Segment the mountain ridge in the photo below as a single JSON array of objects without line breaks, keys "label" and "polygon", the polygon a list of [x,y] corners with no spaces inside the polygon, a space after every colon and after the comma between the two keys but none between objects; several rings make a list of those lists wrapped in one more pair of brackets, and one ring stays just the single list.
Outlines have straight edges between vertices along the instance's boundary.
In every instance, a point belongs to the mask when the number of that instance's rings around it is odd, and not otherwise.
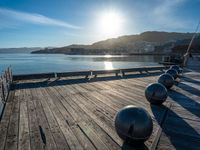
[{"label": "mountain ridge", "polygon": [[[89,54],[127,54],[142,53],[140,54],[147,53],[164,53],[169,52],[167,53],[173,52],[174,48],[178,48],[178,46],[183,45],[188,45],[194,33],[183,33],[175,32],[153,31],[148,31],[140,34],[130,35],[126,35],[115,38],[108,39],[96,42],[90,45],[82,45],[74,44],[67,46],[55,48],[46,48],[42,50],[31,52],[34,53],[53,53],[74,54],[84,54],[82,55]],[[199,36],[194,40],[200,40]],[[200,52],[199,49],[194,51],[196,52]],[[183,53],[183,50],[181,50],[180,53]],[[196,49],[199,46],[195,46]],[[196,43],[198,45],[199,45],[197,41]],[[177,49],[176,52],[177,54]]]},{"label": "mountain ridge", "polygon": [[7,54],[12,53],[32,53],[30,52],[40,50],[43,48],[39,47],[20,47],[18,48],[0,48],[0,53],[9,53]]}]

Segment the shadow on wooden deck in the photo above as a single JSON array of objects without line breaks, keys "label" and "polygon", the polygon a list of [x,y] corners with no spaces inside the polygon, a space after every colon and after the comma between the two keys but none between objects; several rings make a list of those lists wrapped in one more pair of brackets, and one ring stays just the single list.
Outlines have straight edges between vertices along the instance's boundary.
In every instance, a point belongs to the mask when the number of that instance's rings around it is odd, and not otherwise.
[{"label": "shadow on wooden deck", "polygon": [[[157,149],[163,149],[164,147],[163,145],[159,146],[159,144],[158,144],[162,139],[161,138],[165,137],[165,149],[166,147],[170,149],[168,144],[170,143],[171,144],[173,145],[175,149],[179,149],[184,150],[182,149],[187,149],[189,141],[195,141],[197,136],[198,137],[200,136],[198,132],[189,124],[181,117],[179,115],[169,108],[165,107],[167,106],[161,106],[164,107],[162,108],[167,110],[166,115],[164,118],[164,120],[160,122],[159,120],[160,118],[155,109],[153,108],[155,107],[151,107],[155,118],[159,124],[162,130],[162,133],[161,133],[159,142],[157,143]],[[196,145],[196,142],[195,145],[191,145],[191,150],[192,149],[193,149],[192,147],[198,147],[200,144]],[[193,135],[191,136],[184,136],[184,131],[190,135]],[[169,142],[169,143],[167,143],[166,138],[168,138]],[[188,141],[188,143],[185,143],[186,138]],[[161,141],[161,142],[162,143],[164,141]]]},{"label": "shadow on wooden deck", "polygon": [[169,97],[171,97],[171,99],[175,102],[179,104],[184,108],[190,112],[195,115],[199,118],[200,118],[200,110],[198,111],[196,111],[197,108],[200,109],[200,104],[196,102],[196,101],[185,95],[181,93],[174,91],[173,91],[169,93]]},{"label": "shadow on wooden deck", "polygon": [[185,76],[181,78],[185,79],[183,80],[190,82],[194,84],[200,85],[200,81],[195,80],[191,78]]},{"label": "shadow on wooden deck", "polygon": [[[193,87],[183,83],[179,83],[179,87],[183,90],[184,90],[194,95],[199,96],[200,96],[200,90],[197,89]],[[200,85],[200,84],[199,83],[199,85]]]},{"label": "shadow on wooden deck", "polygon": [[[168,93],[172,101],[172,103],[170,102],[172,107],[161,106],[164,109],[166,109],[166,113],[162,121],[158,120],[160,119],[160,115],[158,113],[155,108],[160,106],[157,106],[151,105],[151,108],[155,118],[159,124],[162,129],[162,134],[160,135],[160,139],[157,146],[157,149],[162,149],[167,147],[170,149],[168,144],[171,143],[175,149],[198,149],[200,145],[200,135],[198,129],[198,128],[195,124],[199,123],[200,117],[200,105],[198,102],[182,93],[178,92],[174,90],[169,90]],[[176,83],[175,86],[176,86],[182,90],[188,92],[193,95],[200,96],[200,90],[197,89],[193,87],[183,83]],[[195,83],[200,84],[195,80],[187,77],[187,78],[183,77],[188,81],[192,81],[190,82]],[[178,106],[173,106],[173,104],[177,105],[177,104],[183,107],[179,110]],[[181,113],[181,109],[185,109],[187,112],[186,114],[182,112]],[[189,113],[193,114],[193,116],[189,116],[185,115],[188,113],[189,115]],[[165,143],[163,142],[165,139]]]}]

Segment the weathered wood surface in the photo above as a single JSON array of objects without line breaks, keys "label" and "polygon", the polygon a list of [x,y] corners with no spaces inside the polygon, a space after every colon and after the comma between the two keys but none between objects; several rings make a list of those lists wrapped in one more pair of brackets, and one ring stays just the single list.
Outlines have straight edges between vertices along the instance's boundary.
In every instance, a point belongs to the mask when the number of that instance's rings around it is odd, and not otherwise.
[{"label": "weathered wood surface", "polygon": [[200,91],[200,73],[194,72],[190,72],[185,75],[185,77],[182,77],[180,83],[176,86],[169,92],[169,96],[171,101],[171,108],[168,112],[167,116],[163,125],[163,132],[162,132],[160,140],[158,144],[157,149],[172,149],[189,150],[187,149],[194,150],[199,150],[200,146]]},{"label": "weathered wood surface", "polygon": [[[128,76],[124,78],[114,77],[100,79],[98,78],[90,80],[82,79],[77,79],[69,80],[61,79],[50,83],[45,80],[23,80],[16,83],[14,89],[10,94],[4,111],[0,125],[0,149],[25,149],[29,150],[52,149],[103,149],[168,149],[199,149],[200,145],[200,129],[199,125],[200,119],[200,74],[190,72],[180,79],[181,82],[172,88],[169,92],[169,97],[162,107],[149,105],[144,96],[144,89],[149,83],[156,82],[158,75],[152,75]],[[117,111],[127,105],[136,105],[144,108],[152,115],[154,126],[153,133],[149,140],[143,145],[133,145],[125,143],[119,138],[115,131],[114,124],[114,119]]]}]

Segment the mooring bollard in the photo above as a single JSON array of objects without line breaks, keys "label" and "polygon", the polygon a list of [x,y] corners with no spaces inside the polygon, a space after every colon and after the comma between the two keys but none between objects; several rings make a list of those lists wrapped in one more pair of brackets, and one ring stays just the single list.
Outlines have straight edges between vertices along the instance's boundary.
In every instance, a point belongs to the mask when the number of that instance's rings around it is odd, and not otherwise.
[{"label": "mooring bollard", "polygon": [[120,138],[121,138],[126,141],[130,142],[139,143],[144,142],[151,136],[153,128],[153,124],[152,119],[148,112],[144,109],[140,107],[132,106],[134,105],[131,105],[127,106],[118,111],[118,112],[115,119],[115,127],[116,131]]}]

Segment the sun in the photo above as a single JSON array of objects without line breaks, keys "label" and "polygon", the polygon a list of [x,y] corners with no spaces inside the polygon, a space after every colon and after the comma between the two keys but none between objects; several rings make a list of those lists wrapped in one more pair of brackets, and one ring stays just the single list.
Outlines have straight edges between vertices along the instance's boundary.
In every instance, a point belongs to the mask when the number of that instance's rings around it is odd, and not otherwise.
[{"label": "sun", "polygon": [[110,37],[111,36],[115,36],[121,33],[123,28],[123,21],[124,19],[120,13],[115,11],[104,11],[106,12],[102,12],[99,16],[98,21],[98,25],[99,33],[104,36]]}]

